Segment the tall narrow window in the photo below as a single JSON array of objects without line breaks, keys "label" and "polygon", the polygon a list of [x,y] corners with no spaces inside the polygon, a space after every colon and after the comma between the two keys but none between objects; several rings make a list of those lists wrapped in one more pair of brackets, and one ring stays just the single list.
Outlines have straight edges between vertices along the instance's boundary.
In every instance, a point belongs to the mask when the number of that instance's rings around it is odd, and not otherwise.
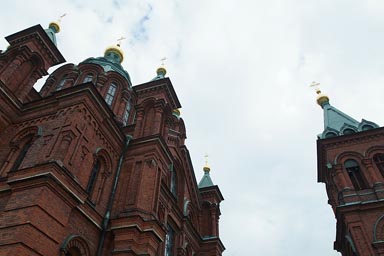
[{"label": "tall narrow window", "polygon": [[382,176],[384,177],[384,154],[382,153],[377,153],[379,154],[375,154],[373,158],[374,161]]},{"label": "tall narrow window", "polygon": [[19,168],[27,153],[32,144],[32,140],[30,139],[29,141],[24,144],[20,151],[18,156],[15,161],[13,166],[12,167],[11,171],[15,171]]},{"label": "tall narrow window", "polygon": [[89,180],[86,191],[89,193],[92,193],[94,187],[96,182],[97,177],[100,167],[100,161],[101,160],[97,159],[92,169]]},{"label": "tall narrow window", "polygon": [[55,91],[58,91],[62,89],[65,84],[66,80],[66,79],[64,76],[57,85],[55,89]]},{"label": "tall narrow window", "polygon": [[130,101],[127,101],[127,103],[124,111],[123,122],[124,125],[128,125],[127,124],[129,118],[129,115],[131,107]]},{"label": "tall narrow window", "polygon": [[177,180],[176,173],[174,169],[173,164],[171,164],[170,167],[171,176],[170,185],[170,190],[173,195],[177,198]]},{"label": "tall narrow window", "polygon": [[92,82],[93,78],[93,74],[92,73],[88,73],[86,77],[84,78],[83,83]]},{"label": "tall narrow window", "polygon": [[360,190],[368,188],[364,179],[363,178],[361,171],[361,170],[358,164],[355,160],[350,159],[346,161],[345,160],[344,166],[346,170],[355,189],[356,190]]},{"label": "tall narrow window", "polygon": [[173,256],[174,238],[174,231],[168,223],[167,228],[167,232],[165,242],[165,251],[164,255],[167,256]]},{"label": "tall narrow window", "polygon": [[116,84],[112,83],[109,88],[107,94],[105,98],[106,103],[110,106],[111,106],[116,92],[116,88],[117,88]]}]

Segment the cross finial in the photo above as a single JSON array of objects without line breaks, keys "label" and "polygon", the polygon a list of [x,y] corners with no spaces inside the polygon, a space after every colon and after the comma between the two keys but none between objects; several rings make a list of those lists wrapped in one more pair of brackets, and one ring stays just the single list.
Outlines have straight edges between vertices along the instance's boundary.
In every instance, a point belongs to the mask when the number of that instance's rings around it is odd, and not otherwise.
[{"label": "cross finial", "polygon": [[311,87],[317,87],[321,84],[320,83],[313,81],[310,86]]},{"label": "cross finial", "polygon": [[165,57],[164,57],[160,59],[161,63],[161,66],[164,66],[164,61],[168,59]]},{"label": "cross finial", "polygon": [[205,161],[205,165],[208,166],[208,154],[206,154],[204,155]]},{"label": "cross finial", "polygon": [[63,18],[68,15],[66,14],[68,13],[65,13],[60,16],[59,17],[58,22],[61,22],[62,18]]},{"label": "cross finial", "polygon": [[317,94],[320,94],[321,92],[321,90],[319,88],[320,83],[313,81],[310,85],[310,87],[314,87],[314,89],[315,89]]},{"label": "cross finial", "polygon": [[118,40],[117,38],[117,43],[118,41],[117,46],[119,46],[120,48],[121,42],[125,39],[127,39],[125,37],[121,36]]}]

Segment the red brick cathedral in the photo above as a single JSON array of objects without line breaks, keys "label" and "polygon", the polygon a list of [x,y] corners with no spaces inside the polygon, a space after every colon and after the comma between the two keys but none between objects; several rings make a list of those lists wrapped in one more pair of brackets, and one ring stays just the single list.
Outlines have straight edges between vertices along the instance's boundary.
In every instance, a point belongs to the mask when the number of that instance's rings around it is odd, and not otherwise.
[{"label": "red brick cathedral", "polygon": [[10,45],[5,51],[0,52],[0,255],[50,256],[55,255],[69,256],[134,255],[161,256],[220,256],[225,249],[219,237],[220,203],[223,197],[218,187],[211,182],[209,166],[205,166],[203,179],[197,184],[189,153],[185,145],[186,133],[184,122],[178,110],[181,106],[170,80],[165,76],[166,70],[160,67],[155,78],[147,83],[132,86],[129,74],[121,66],[124,56],[119,45],[107,48],[103,57],[89,58],[78,64],[65,64],[51,73],[39,93],[33,87],[38,79],[47,74],[49,67],[66,62],[56,45],[56,34],[61,29],[57,23],[51,23],[47,30],[38,25],[6,37]]},{"label": "red brick cathedral", "polygon": [[336,240],[333,247],[344,256],[365,256],[384,255],[384,129],[376,124],[363,119],[361,123],[331,105],[328,97],[318,90],[318,103],[324,110],[324,130],[317,141],[318,157],[318,181],[325,183],[330,205],[331,205],[337,219],[336,232]]}]

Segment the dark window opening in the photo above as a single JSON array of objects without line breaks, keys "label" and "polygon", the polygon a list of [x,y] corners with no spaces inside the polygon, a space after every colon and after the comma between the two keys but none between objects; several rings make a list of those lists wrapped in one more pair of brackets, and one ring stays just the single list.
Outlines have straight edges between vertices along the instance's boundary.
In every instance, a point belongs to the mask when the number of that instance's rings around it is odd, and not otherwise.
[{"label": "dark window opening", "polygon": [[25,157],[32,144],[32,140],[31,139],[26,143],[25,143],[19,152],[19,154],[15,161],[13,166],[11,170],[11,171],[15,171],[19,168]]},{"label": "dark window opening", "polygon": [[91,193],[92,192],[95,185],[97,176],[100,169],[100,161],[98,160],[97,159],[92,169],[89,180],[86,191],[89,193]]},{"label": "dark window opening", "polygon": [[355,189],[356,190],[360,190],[368,188],[368,187],[364,179],[363,178],[359,164],[354,160],[350,159],[344,163],[344,166],[346,170]]},{"label": "dark window opening", "polygon": [[165,251],[164,255],[167,256],[172,256],[174,255],[173,251],[174,243],[174,231],[168,223],[167,228],[167,232],[165,240]]}]

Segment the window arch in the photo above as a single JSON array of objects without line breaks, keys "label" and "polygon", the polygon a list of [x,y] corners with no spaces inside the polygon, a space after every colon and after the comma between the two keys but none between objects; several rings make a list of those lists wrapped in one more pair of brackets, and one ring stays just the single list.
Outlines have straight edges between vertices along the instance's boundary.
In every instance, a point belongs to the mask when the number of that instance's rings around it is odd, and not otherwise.
[{"label": "window arch", "polygon": [[374,155],[373,158],[374,161],[382,176],[384,177],[384,153],[378,153]]},{"label": "window arch", "polygon": [[88,192],[88,197],[91,202],[95,205],[99,201],[103,193],[104,185],[107,179],[111,174],[111,170],[112,168],[111,163],[111,159],[108,154],[108,152],[104,149],[98,148],[94,155],[94,162],[91,171],[89,175],[88,183],[86,189],[87,194]]},{"label": "window arch", "polygon": [[360,190],[368,188],[368,187],[364,179],[359,165],[356,160],[351,159],[349,159],[344,162],[345,171],[346,170],[355,189],[356,190]]},{"label": "window arch", "polygon": [[67,75],[64,75],[57,85],[55,89],[55,91],[57,91],[61,90],[64,86],[66,82],[67,78]]},{"label": "window arch", "polygon": [[60,256],[90,256],[90,252],[89,247],[85,239],[84,239],[78,235],[69,235],[65,240],[61,246],[60,249]]},{"label": "window arch", "polygon": [[110,106],[112,105],[114,98],[114,97],[116,93],[117,87],[116,83],[111,83],[108,89],[105,99],[106,103]]},{"label": "window arch", "polygon": [[92,82],[93,80],[93,74],[92,73],[88,73],[84,79],[83,78],[83,83]]},{"label": "window arch", "polygon": [[0,170],[0,172],[3,175],[7,174],[10,171],[15,171],[20,167],[24,160],[29,150],[36,139],[42,135],[42,131],[41,127],[37,126],[32,126],[21,130],[17,133],[9,143],[10,149],[9,153],[6,160]]}]

